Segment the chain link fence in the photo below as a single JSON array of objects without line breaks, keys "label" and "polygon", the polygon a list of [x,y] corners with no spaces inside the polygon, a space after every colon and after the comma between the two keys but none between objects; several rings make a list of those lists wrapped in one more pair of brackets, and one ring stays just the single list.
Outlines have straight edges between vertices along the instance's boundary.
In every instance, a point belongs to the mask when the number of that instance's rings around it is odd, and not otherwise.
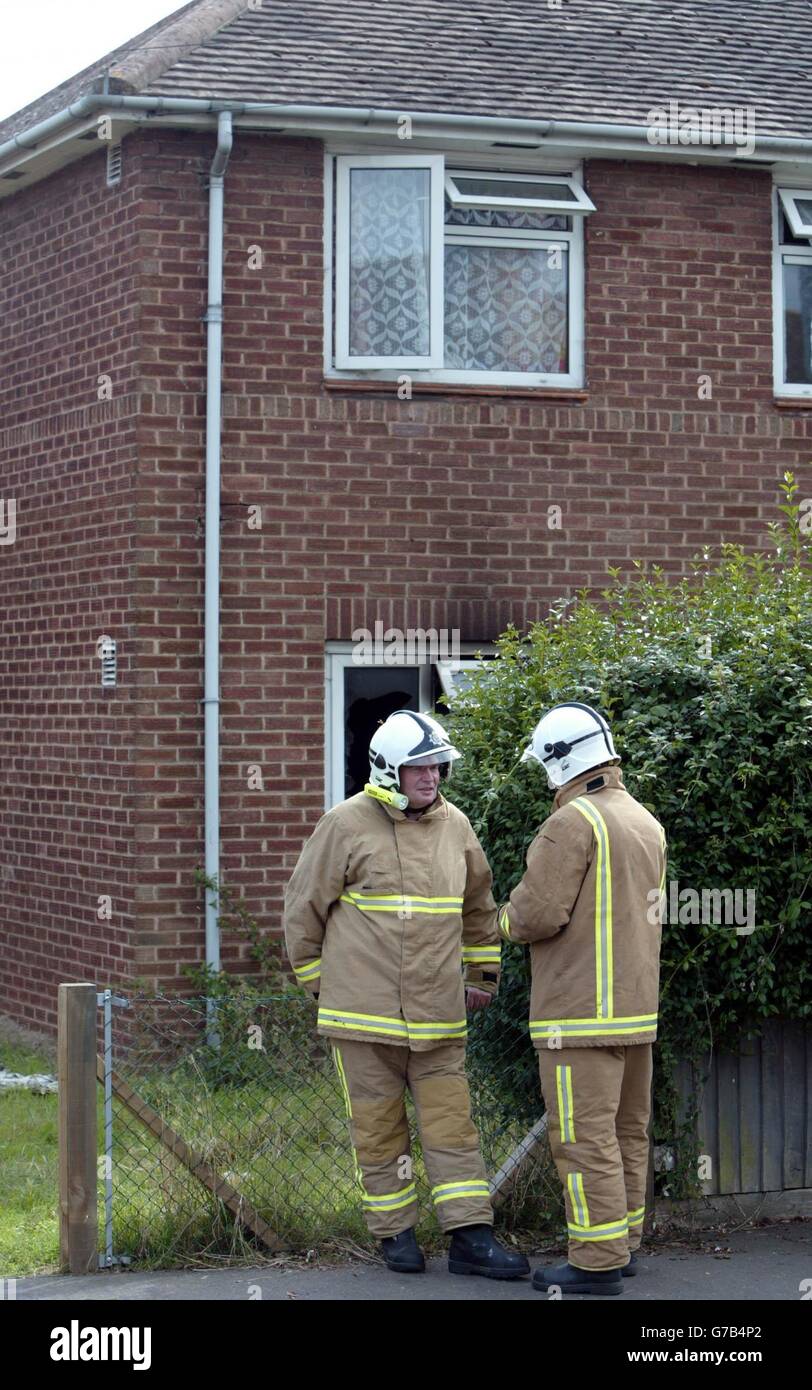
[{"label": "chain link fence", "polygon": [[[278,1250],[323,1255],[376,1249],[362,1217],[345,1108],[328,1041],[316,1035],[314,1003],[295,989],[271,995],[236,994],[218,1000],[140,994],[127,996],[126,1006],[114,1009],[105,1072],[112,1095],[112,1125],[104,1171],[112,1186],[112,1243],[117,1254],[147,1265],[236,1263]],[[561,1191],[545,1139],[535,1054],[529,1039],[509,1038],[503,1051],[485,1010],[469,1014],[469,1038],[466,1055],[474,1118],[480,1134],[485,1165],[496,1190],[496,1221],[521,1243],[549,1238],[564,1219]],[[431,1207],[413,1106],[407,1095],[414,1173],[422,1209],[417,1235],[427,1250],[444,1244]]]}]

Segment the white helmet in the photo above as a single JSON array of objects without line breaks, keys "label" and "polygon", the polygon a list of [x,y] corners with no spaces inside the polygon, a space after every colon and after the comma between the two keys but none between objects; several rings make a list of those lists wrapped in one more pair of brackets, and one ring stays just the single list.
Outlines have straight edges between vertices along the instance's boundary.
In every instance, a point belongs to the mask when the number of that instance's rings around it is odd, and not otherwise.
[{"label": "white helmet", "polygon": [[608,724],[600,713],[588,705],[576,702],[567,702],[554,707],[540,720],[533,733],[531,743],[522,756],[522,762],[535,758],[546,770],[550,787],[558,788],[590,769],[611,760],[619,760]]},{"label": "white helmet", "polygon": [[399,710],[390,715],[374,733],[369,748],[371,785],[391,794],[385,798],[405,810],[409,800],[400,794],[400,770],[402,766],[435,763],[441,764],[440,774],[443,779],[449,775],[451,762],[461,756],[438,721],[428,714]]}]

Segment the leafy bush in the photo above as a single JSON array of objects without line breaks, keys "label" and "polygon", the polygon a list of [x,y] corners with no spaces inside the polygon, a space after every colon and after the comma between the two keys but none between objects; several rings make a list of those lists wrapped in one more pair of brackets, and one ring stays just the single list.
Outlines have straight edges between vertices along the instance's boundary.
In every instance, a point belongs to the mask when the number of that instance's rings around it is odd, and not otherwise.
[{"label": "leafy bush", "polygon": [[[769,550],[755,555],[732,543],[699,557],[686,579],[670,582],[657,566],[624,581],[612,570],[614,586],[595,599],[585,592],[554,607],[548,621],[535,624],[525,636],[511,627],[498,642],[499,659],[474,677],[445,720],[466,757],[457,765],[448,793],[470,817],[493,867],[497,901],[504,901],[523,873],[525,850],[551,807],[552,794],[538,765],[518,763],[535,723],[549,706],[573,698],[599,707],[611,724],[627,788],[661,820],[668,834],[668,879],[684,890],[755,890],[755,931],[743,935],[732,925],[693,922],[686,904],[663,928],[659,1046],[660,1115],[675,1138],[677,1106],[667,1084],[677,1058],[698,1059],[709,1047],[734,1049],[772,1017],[800,1020],[812,1015],[809,883],[812,877],[812,575],[794,479],[785,474],[784,523],[768,527]],[[528,971],[525,951],[506,947],[504,986],[490,1013],[482,1047],[499,1049],[527,1026]]]}]

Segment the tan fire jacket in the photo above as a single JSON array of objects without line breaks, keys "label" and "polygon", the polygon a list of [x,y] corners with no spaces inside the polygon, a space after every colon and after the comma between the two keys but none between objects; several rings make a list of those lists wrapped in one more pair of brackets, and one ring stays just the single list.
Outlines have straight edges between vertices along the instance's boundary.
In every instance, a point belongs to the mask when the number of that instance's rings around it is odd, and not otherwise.
[{"label": "tan fire jacket", "polygon": [[656,1038],[659,984],[660,904],[665,888],[665,832],[657,820],[625,790],[619,766],[611,766],[586,773],[557,791],[552,814],[542,825],[528,851],[524,877],[499,912],[500,931],[507,941],[531,944],[532,985],[530,1007],[530,1035],[537,1047],[616,1045],[653,1042]]},{"label": "tan fire jacket", "polygon": [[298,981],[319,994],[318,1031],[324,1035],[398,1044],[422,1051],[467,1036],[465,983],[493,994],[499,982],[500,948],[490,866],[466,816],[442,797],[417,820],[363,791],[324,814],[302,851],[285,896],[285,934],[288,953]]}]

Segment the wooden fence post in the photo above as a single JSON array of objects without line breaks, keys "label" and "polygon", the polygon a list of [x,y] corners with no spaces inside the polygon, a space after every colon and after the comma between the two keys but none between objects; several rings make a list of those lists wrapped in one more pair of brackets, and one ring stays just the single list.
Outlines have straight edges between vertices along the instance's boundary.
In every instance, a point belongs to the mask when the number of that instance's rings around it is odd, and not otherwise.
[{"label": "wooden fence post", "polygon": [[98,1265],[97,1160],[97,1085],[96,1068],[97,992],[95,985],[70,983],[60,985],[58,991],[58,1102],[60,1261],[61,1271],[76,1274],[96,1273]]}]

